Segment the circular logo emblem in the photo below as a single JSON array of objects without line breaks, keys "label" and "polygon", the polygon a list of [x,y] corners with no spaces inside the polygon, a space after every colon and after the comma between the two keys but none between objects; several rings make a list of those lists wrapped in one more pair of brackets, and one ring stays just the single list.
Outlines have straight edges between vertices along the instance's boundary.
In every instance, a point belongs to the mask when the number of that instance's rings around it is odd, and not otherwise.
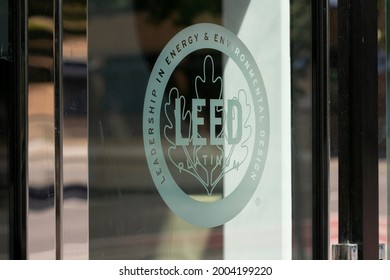
[{"label": "circular logo emblem", "polygon": [[[181,31],[170,40],[159,56],[151,73],[145,97],[143,116],[143,134],[145,151],[149,169],[159,194],[172,211],[191,224],[202,227],[212,227],[224,224],[237,215],[248,203],[259,184],[266,161],[269,142],[269,112],[266,91],[258,66],[248,49],[236,35],[219,25],[205,23],[193,25]],[[190,74],[183,78],[183,67]]]}]

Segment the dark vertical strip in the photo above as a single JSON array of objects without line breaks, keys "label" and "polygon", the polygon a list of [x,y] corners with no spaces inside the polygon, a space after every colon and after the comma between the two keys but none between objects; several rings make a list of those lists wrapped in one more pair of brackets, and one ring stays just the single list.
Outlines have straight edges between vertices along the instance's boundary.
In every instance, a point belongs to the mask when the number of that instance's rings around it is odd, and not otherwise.
[{"label": "dark vertical strip", "polygon": [[359,245],[359,259],[378,259],[378,138],[378,98],[377,83],[378,79],[377,68],[377,1],[361,0],[338,0],[339,44],[339,147],[340,151],[339,156],[339,243],[355,243]]},{"label": "dark vertical strip", "polygon": [[0,97],[0,166],[0,235],[0,260],[9,259],[10,255],[11,247],[9,246],[11,237],[10,232],[11,223],[10,222],[10,193],[13,189],[11,185],[10,166],[10,158],[12,146],[10,129],[12,129],[11,123],[13,119],[10,108],[11,108],[10,98],[13,93],[13,85],[11,81],[12,77],[12,58],[9,54],[10,39],[12,40],[13,33],[10,33],[12,23],[11,22],[12,17],[9,16],[13,10],[9,8],[8,0],[0,0],[0,88],[1,92]]},{"label": "dark vertical strip", "polygon": [[63,99],[62,68],[62,24],[62,0],[54,0],[54,46],[53,50],[54,64],[54,123],[55,132],[54,134],[55,144],[55,190],[56,234],[56,259],[63,259],[63,230],[62,226],[63,220],[63,169],[62,171],[63,163]]},{"label": "dark vertical strip", "polygon": [[338,114],[339,130],[339,243],[346,243],[351,240],[350,211],[351,210],[350,205],[350,176],[349,172],[350,168],[350,149],[349,145],[350,141],[350,134],[349,130],[351,121],[350,119],[349,88],[349,66],[350,39],[349,16],[349,0],[338,1],[338,59],[339,71],[338,75],[339,83],[338,106],[339,110]]},{"label": "dark vertical strip", "polygon": [[11,95],[11,114],[13,117],[11,124],[11,141],[13,150],[10,156],[11,185],[13,189],[11,192],[10,227],[11,231],[10,250],[10,259],[27,259],[27,165],[27,137],[28,133],[27,128],[27,12],[28,14],[26,1],[9,1],[10,15],[13,17],[10,32],[14,37],[12,41],[11,52],[13,62],[11,70],[13,74],[13,85]]},{"label": "dark vertical strip", "polygon": [[329,221],[328,213],[329,171],[329,130],[328,120],[329,114],[328,103],[328,68],[329,62],[328,17],[328,1],[324,0],[312,1],[312,51],[313,63],[312,68],[312,87],[313,91],[312,100],[312,133],[313,165],[312,167],[313,193],[313,259],[328,259]]}]

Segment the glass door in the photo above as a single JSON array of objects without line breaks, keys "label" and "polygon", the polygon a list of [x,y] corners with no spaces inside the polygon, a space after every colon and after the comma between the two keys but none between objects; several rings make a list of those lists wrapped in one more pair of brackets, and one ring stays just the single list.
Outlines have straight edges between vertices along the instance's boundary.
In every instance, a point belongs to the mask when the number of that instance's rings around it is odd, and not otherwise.
[{"label": "glass door", "polygon": [[[324,129],[326,111],[316,110],[328,103],[316,97],[327,98],[325,83],[327,43],[327,1],[240,1],[147,1],[55,0],[47,2],[30,1],[8,6],[15,23],[10,28],[15,35],[13,68],[17,74],[13,77],[17,124],[9,122],[14,132],[12,142],[18,143],[9,160],[16,188],[9,193],[3,188],[1,194],[2,202],[2,221],[9,217],[10,229],[3,223],[5,245],[10,235],[15,239],[11,246],[18,255],[4,251],[3,257],[34,259],[164,259],[168,258],[187,259],[301,259],[326,258],[328,245],[326,143],[315,141]],[[324,63],[318,64],[320,56]]]},{"label": "glass door", "polygon": [[281,1],[229,1],[126,1],[88,1],[89,122],[89,257],[93,259],[235,259],[240,258],[291,259],[291,169],[290,110],[289,5]]},{"label": "glass door", "polygon": [[369,258],[376,258],[378,242],[386,242],[386,195],[384,133],[385,123],[383,103],[385,51],[384,1],[373,4],[365,1],[303,1],[245,0],[198,1],[79,0],[27,1],[17,4],[0,0],[0,62],[3,88],[9,93],[0,100],[5,109],[1,115],[2,178],[0,188],[0,258],[55,259],[329,259],[331,245],[342,245],[353,240],[363,258],[362,248],[369,251]]}]

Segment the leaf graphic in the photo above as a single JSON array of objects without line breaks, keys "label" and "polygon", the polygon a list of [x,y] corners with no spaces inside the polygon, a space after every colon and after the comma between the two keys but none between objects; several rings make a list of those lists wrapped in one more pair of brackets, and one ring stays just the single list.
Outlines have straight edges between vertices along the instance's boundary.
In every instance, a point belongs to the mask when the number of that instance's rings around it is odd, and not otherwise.
[{"label": "leaf graphic", "polygon": [[[203,69],[203,76],[197,76],[195,80],[195,92],[198,99],[203,98],[207,99],[215,97],[221,99],[222,99],[223,88],[222,85],[222,78],[219,76],[215,77],[215,70],[213,58],[209,55],[207,55],[204,60]],[[214,96],[210,96],[211,93]]]},{"label": "leaf graphic", "polygon": [[[169,96],[169,100],[165,105],[165,115],[168,123],[164,128],[164,136],[170,144],[168,151],[168,155],[171,161],[180,172],[186,172],[194,176],[206,187],[208,183],[199,175],[199,165],[197,162],[197,158],[190,154],[189,149],[192,145],[191,128],[191,112],[185,110],[185,105],[186,101],[184,96],[180,96],[178,89],[174,87],[170,91]],[[190,124],[187,129],[180,129],[183,127],[182,123],[188,123]],[[184,152],[186,160],[185,161],[179,160]]]},{"label": "leaf graphic", "polygon": [[248,101],[247,93],[242,89],[238,91],[236,96],[226,102],[233,104],[224,109],[223,99],[223,82],[221,77],[215,74],[214,62],[212,56],[208,55],[204,58],[203,73],[195,78],[195,92],[196,98],[192,100],[192,110],[186,110],[186,100],[184,96],[180,96],[179,90],[174,86],[169,93],[169,100],[165,105],[165,113],[168,124],[164,126],[164,135],[170,145],[168,149],[168,155],[171,161],[180,172],[184,172],[193,176],[201,183],[208,195],[212,195],[215,188],[224,176],[228,173],[239,169],[248,156],[249,150],[247,143],[252,134],[252,129],[249,123],[249,119],[251,112],[251,107]]},{"label": "leaf graphic", "polygon": [[[226,153],[226,163],[223,174],[220,174],[223,176],[229,172],[239,169],[244,162],[248,156],[249,152],[249,147],[248,149],[247,143],[250,138],[252,134],[252,129],[249,123],[249,119],[251,112],[251,107],[247,99],[247,94],[242,88],[238,93],[238,98],[239,102],[245,106],[242,111],[244,115],[243,118],[243,134],[246,138],[242,139],[239,145],[234,145],[230,148],[228,153]],[[232,118],[235,118],[234,114]]]},{"label": "leaf graphic", "polygon": [[[198,99],[209,100],[221,100],[221,106],[215,107],[216,112],[210,112],[210,104],[206,104],[203,108],[204,114],[200,116],[207,120],[207,126],[210,122],[210,113],[215,114],[215,117],[221,118],[220,128],[223,125],[222,120],[223,111],[222,106],[223,82],[220,76],[216,75],[215,71],[214,60],[210,55],[207,55],[204,60],[203,67],[203,73],[195,78],[195,94]],[[194,145],[195,158],[198,158],[203,169],[207,171],[207,185],[206,190],[209,195],[211,195],[215,186],[212,183],[212,175],[213,169],[217,168],[216,163],[217,159],[223,160],[223,150],[217,149],[218,153],[216,153],[214,148],[210,144],[210,140],[207,140],[207,144],[201,145]],[[204,135],[198,131],[193,137],[204,138],[210,138],[208,134],[210,128],[209,126],[206,134]],[[221,128],[219,132],[215,133],[217,138],[223,138],[223,129]],[[218,166],[222,169],[222,164]],[[193,143],[196,144],[195,140]]]}]

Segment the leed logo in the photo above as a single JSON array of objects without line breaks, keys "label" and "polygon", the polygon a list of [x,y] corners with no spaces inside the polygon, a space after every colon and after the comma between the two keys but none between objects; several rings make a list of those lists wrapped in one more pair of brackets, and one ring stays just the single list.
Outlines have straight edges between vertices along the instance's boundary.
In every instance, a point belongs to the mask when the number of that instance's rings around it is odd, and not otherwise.
[{"label": "leed logo", "polygon": [[[172,211],[188,222],[201,227],[210,227],[222,225],[237,215],[246,205],[258,186],[265,165],[269,141],[269,113],[266,93],[260,72],[255,61],[246,46],[232,33],[223,27],[212,24],[198,24],[189,27],[177,34],[166,46],[157,60],[150,77],[145,98],[143,118],[144,145],[149,169],[157,189],[163,199]],[[181,61],[200,50],[203,67],[194,77],[190,96],[173,83],[171,79]],[[242,78],[241,83],[231,84],[222,73],[217,71],[215,53],[219,53],[227,59],[227,63],[231,63]],[[224,187],[226,178],[240,178],[228,192]],[[196,191],[188,190],[188,185],[195,186]]]},{"label": "leed logo", "polygon": [[[176,87],[172,88],[169,93],[169,101],[164,105],[166,119],[168,124],[164,126],[164,137],[170,144],[168,154],[170,161],[180,172],[190,174],[202,185],[208,195],[212,195],[215,188],[227,173],[239,169],[247,157],[249,149],[242,138],[245,129],[247,140],[251,135],[252,128],[247,122],[251,108],[246,102],[246,92],[241,89],[234,98],[226,100],[226,105],[223,99],[223,81],[220,76],[216,76],[214,62],[212,56],[208,55],[204,58],[202,74],[195,77],[194,88],[195,98],[191,99],[191,105],[186,109],[187,100]],[[247,108],[246,112],[247,116],[244,122],[242,103]],[[207,98],[211,94],[218,98]]]}]

